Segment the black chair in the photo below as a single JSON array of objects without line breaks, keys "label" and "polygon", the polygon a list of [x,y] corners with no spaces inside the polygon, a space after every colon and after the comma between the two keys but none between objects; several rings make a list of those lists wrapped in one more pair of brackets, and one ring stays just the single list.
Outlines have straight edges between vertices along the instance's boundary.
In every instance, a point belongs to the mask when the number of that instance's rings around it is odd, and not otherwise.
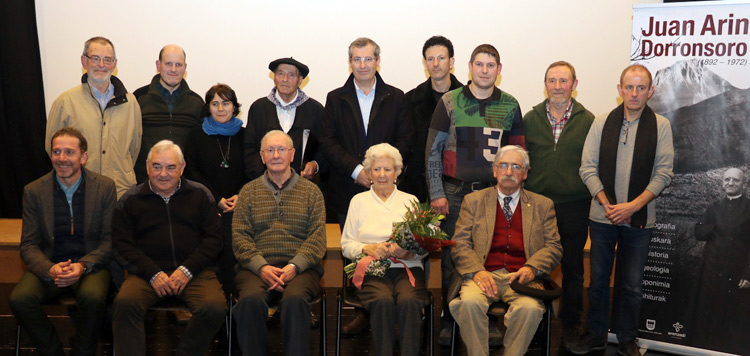
[{"label": "black chair", "polygon": [[[512,283],[511,288],[519,294],[528,295],[542,300],[545,305],[545,311],[540,326],[537,330],[535,337],[543,337],[541,344],[542,348],[541,355],[550,356],[551,348],[551,330],[552,308],[552,302],[561,296],[562,290],[556,282],[549,277],[545,277],[540,280],[545,288],[545,290],[537,290],[530,287],[524,286],[517,282]],[[509,305],[501,301],[490,304],[487,314],[496,316],[499,320],[503,318],[509,307]],[[454,320],[452,328],[451,339],[451,351],[450,355],[453,356],[457,354],[457,334],[458,326],[456,321]]]},{"label": "black chair", "polygon": [[[327,332],[326,313],[326,294],[325,289],[321,287],[320,292],[317,297],[310,301],[310,305],[319,304],[320,306],[320,355],[322,356],[326,355],[327,349],[326,330]],[[236,292],[230,296],[228,323],[228,355],[232,356],[232,343],[233,307],[238,301],[238,293]],[[278,307],[274,304],[269,306],[269,308]]]},{"label": "black chair", "polygon": [[[355,292],[355,288],[346,274],[342,270],[342,287],[337,293],[337,322],[336,345],[336,356],[340,355],[341,324],[342,322],[342,308],[344,303],[350,306],[365,309]],[[424,302],[426,328],[424,328],[425,334],[423,338],[427,348],[427,352],[432,356],[434,351],[433,342],[433,325],[434,303],[432,291],[427,290],[427,298]],[[425,282],[428,282],[429,260],[429,256],[423,259],[425,271]],[[351,261],[343,257],[344,266],[348,265]]]},{"label": "black chair", "polygon": [[[48,306],[59,306],[64,307],[68,310],[70,315],[70,310],[76,307],[77,301],[73,292],[66,292],[47,302],[45,302],[41,305]],[[22,331],[22,327],[19,322],[17,326],[17,331],[15,349],[15,355],[18,356],[20,352],[20,344]]]},{"label": "black chair", "polygon": [[[159,311],[170,312],[175,313],[181,311],[189,311],[189,309],[183,300],[173,296],[172,297],[168,297],[161,300],[156,303],[149,308],[148,311]],[[231,337],[231,319],[230,314],[225,317],[225,331],[227,336],[228,342],[228,355],[232,356],[231,355],[232,342]],[[231,302],[230,307],[231,309]]]}]

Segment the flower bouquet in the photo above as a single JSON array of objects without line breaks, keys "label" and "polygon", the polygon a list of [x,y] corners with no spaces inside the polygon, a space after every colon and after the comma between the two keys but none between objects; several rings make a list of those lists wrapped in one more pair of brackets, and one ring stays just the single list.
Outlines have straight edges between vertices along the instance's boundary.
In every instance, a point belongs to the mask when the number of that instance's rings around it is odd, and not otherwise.
[{"label": "flower bouquet", "polygon": [[[394,223],[392,234],[387,242],[396,243],[403,249],[417,255],[421,255],[438,250],[445,246],[454,246],[455,242],[448,240],[447,234],[440,229],[440,221],[444,219],[444,215],[437,214],[429,203],[420,203],[415,200],[411,202],[411,207],[406,206],[407,210],[403,221]],[[365,275],[383,277],[392,263],[401,263],[405,267],[411,283],[414,287],[415,281],[410,271],[403,262],[394,257],[383,260],[378,260],[361,252],[356,258],[354,262],[344,267],[344,271],[353,282],[357,288],[361,289],[361,285]]]}]

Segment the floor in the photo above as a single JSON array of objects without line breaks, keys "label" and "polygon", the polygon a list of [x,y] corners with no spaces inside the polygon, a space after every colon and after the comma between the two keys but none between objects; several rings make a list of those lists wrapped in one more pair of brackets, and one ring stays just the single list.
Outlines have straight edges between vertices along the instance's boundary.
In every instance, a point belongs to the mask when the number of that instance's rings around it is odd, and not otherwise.
[{"label": "floor", "polygon": [[[184,326],[177,323],[172,315],[166,312],[152,312],[147,315],[146,325],[148,345],[147,346],[147,355],[173,355],[176,344]],[[17,323],[8,308],[8,297],[14,284],[0,284],[0,355],[14,355]],[[341,338],[341,355],[369,355],[375,350],[368,331],[354,337]],[[329,288],[327,292],[327,331],[328,355],[335,355],[336,326],[335,322],[336,308],[336,288]],[[48,312],[57,328],[63,343],[67,347],[73,331],[73,327],[64,308],[51,308]],[[277,317],[269,321],[270,334],[269,349],[272,355],[284,355],[281,347],[280,324]],[[552,355],[572,355],[561,349],[560,341],[561,327],[557,320],[552,321]],[[208,355],[227,355],[227,340],[222,327],[209,351]],[[111,327],[104,327],[98,355],[112,355],[112,342]],[[28,337],[22,336],[20,355],[38,355]],[[605,351],[591,352],[588,356],[617,356],[616,345],[610,345]],[[318,354],[319,346],[319,328],[314,328],[311,349],[311,354]],[[540,355],[540,345],[534,341],[526,355]],[[440,314],[439,291],[432,291],[436,298],[435,314],[437,319]],[[435,345],[435,355],[450,355],[449,349]],[[645,356],[665,356],[670,354],[648,351]],[[344,310],[343,322],[348,321],[352,311]],[[491,355],[502,355],[502,349],[491,350]],[[233,355],[241,355],[238,347],[234,346]],[[439,332],[439,321],[435,326],[435,334]],[[464,349],[460,349],[460,355],[466,354]],[[313,310],[316,314],[319,308],[314,307]]]}]

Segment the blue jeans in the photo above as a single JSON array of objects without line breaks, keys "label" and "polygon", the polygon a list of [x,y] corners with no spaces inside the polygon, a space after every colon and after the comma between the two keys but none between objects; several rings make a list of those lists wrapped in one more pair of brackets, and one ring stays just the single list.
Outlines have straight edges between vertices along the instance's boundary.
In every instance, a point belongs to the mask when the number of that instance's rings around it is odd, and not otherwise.
[{"label": "blue jeans", "polygon": [[587,325],[589,332],[599,336],[606,334],[609,308],[609,293],[610,277],[615,257],[615,245],[617,245],[616,255],[617,259],[613,296],[612,327],[620,343],[635,340],[639,320],[642,297],[642,284],[644,269],[649,249],[649,245],[652,229],[642,229],[598,223],[591,220],[590,225],[591,248],[590,252],[591,278],[588,294],[590,307],[587,318]]}]

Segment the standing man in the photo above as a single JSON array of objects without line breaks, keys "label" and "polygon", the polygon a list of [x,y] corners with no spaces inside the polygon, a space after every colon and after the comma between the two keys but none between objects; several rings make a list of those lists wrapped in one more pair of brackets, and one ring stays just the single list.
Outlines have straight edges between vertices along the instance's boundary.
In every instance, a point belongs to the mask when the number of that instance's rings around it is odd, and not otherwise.
[{"label": "standing man", "polygon": [[[472,79],[467,85],[444,94],[434,111],[429,129],[426,146],[426,172],[431,204],[437,212],[447,217],[441,226],[448,236],[452,236],[464,196],[474,191],[493,186],[493,173],[487,170],[499,148],[509,144],[524,146],[524,141],[521,112],[518,103],[514,97],[496,87],[495,83],[502,67],[499,54],[493,45],[483,44],[476,47],[472,53],[468,65]],[[441,262],[443,299],[445,304],[449,301],[447,294],[454,271],[449,248],[444,248]],[[449,345],[452,321],[448,308],[444,308],[440,335],[438,340],[441,345]],[[494,325],[491,331],[493,345],[498,344],[501,335]]]},{"label": "standing man", "polygon": [[246,174],[251,180],[261,176],[267,167],[263,165],[260,147],[260,140],[268,132],[275,130],[280,130],[288,134],[293,140],[296,153],[292,162],[295,170],[302,178],[311,179],[319,171],[323,162],[322,155],[319,151],[317,136],[325,111],[322,105],[314,99],[308,97],[306,93],[299,89],[302,82],[309,73],[309,67],[291,57],[276,59],[269,64],[269,68],[274,74],[273,80],[275,86],[268,95],[257,100],[252,104],[248,113],[247,125],[244,138],[244,153]]},{"label": "standing man", "polygon": [[608,114],[596,118],[587,136],[583,149],[580,176],[593,197],[590,212],[590,229],[591,247],[590,252],[591,278],[588,294],[590,306],[587,317],[587,330],[576,343],[569,345],[567,349],[576,354],[585,354],[592,350],[604,349],[607,343],[610,279],[616,252],[617,268],[615,275],[612,316],[614,321],[612,327],[618,338],[618,354],[626,356],[640,355],[636,341],[642,295],[642,281],[652,231],[656,218],[654,200],[671,181],[674,154],[670,122],[662,116],[655,114],[647,104],[654,91],[651,74],[645,66],[635,64],[627,67],[622,73],[617,87],[623,103]]},{"label": "standing man", "polygon": [[52,299],[66,292],[74,292],[77,302],[76,333],[71,343],[74,355],[95,355],[103,322],[111,276],[107,266],[112,261],[111,238],[111,218],[116,199],[115,185],[112,180],[83,168],[88,158],[86,138],[75,128],[62,128],[51,137],[53,171],[26,186],[23,197],[23,224],[20,248],[21,257],[27,268],[11,293],[9,304],[20,325],[28,332],[40,352],[45,355],[64,355],[63,347],[54,328],[41,305],[42,301]]},{"label": "standing man", "polygon": [[423,61],[424,66],[429,75],[427,80],[405,94],[405,98],[409,117],[413,124],[415,131],[411,156],[406,164],[403,180],[400,189],[417,197],[420,202],[425,202],[429,199],[425,175],[425,146],[432,115],[439,100],[446,92],[459,88],[464,85],[451,73],[454,67],[454,49],[451,41],[443,36],[433,36],[426,41],[422,49]]},{"label": "standing man", "polygon": [[122,196],[127,190],[136,184],[136,180],[133,166],[141,146],[141,111],[134,96],[128,92],[120,80],[112,74],[117,66],[117,60],[114,46],[111,41],[103,37],[93,37],[85,42],[81,62],[86,72],[82,75],[81,84],[61,94],[53,103],[47,120],[46,131],[47,152],[51,155],[52,136],[61,128],[74,127],[87,137],[91,149],[88,154],[87,169],[110,178],[115,181],[118,197]]},{"label": "standing man", "polygon": [[541,300],[519,294],[509,287],[515,281],[537,287],[533,281],[536,277],[548,275],[557,267],[563,252],[557,230],[554,205],[550,199],[521,188],[530,166],[528,154],[520,146],[508,145],[499,150],[492,166],[493,175],[497,180],[497,185],[467,195],[462,206],[453,239],[457,245],[451,249],[456,270],[461,277],[456,279],[449,295],[451,312],[455,317],[460,327],[461,336],[469,355],[489,355],[488,318],[486,314],[491,303],[501,300],[511,306],[505,315],[506,335],[504,342],[504,356],[524,356],[544,314],[545,306]]},{"label": "standing man", "polygon": [[568,62],[560,61],[550,64],[545,74],[544,83],[548,98],[536,106],[524,116],[523,120],[527,149],[534,168],[530,170],[524,187],[530,191],[546,196],[554,201],[557,215],[557,225],[564,253],[562,259],[563,286],[562,309],[559,316],[563,326],[563,343],[568,344],[576,340],[583,307],[583,294],[584,264],[583,251],[588,235],[588,218],[592,197],[578,174],[584,142],[595,116],[571,96],[578,84],[574,67]]},{"label": "standing man", "polygon": [[695,236],[697,241],[705,241],[699,273],[699,279],[691,309],[694,320],[691,334],[695,336],[697,346],[717,348],[739,354],[747,352],[748,318],[750,318],[750,238],[747,233],[750,229],[750,201],[745,194],[745,173],[739,168],[729,168],[724,172],[721,184],[726,196],[710,205],[695,226]]},{"label": "standing man", "polygon": [[[397,148],[405,161],[408,159],[413,135],[413,126],[407,115],[403,91],[385,83],[377,70],[380,63],[380,46],[369,38],[358,38],[351,43],[348,50],[350,68],[352,72],[344,86],[327,93],[326,110],[320,137],[321,149],[332,168],[329,175],[324,181],[324,188],[326,201],[335,213],[342,231],[351,198],[358,193],[370,188],[371,182],[361,163],[368,148],[379,143],[388,143]],[[369,324],[364,311],[358,308],[353,321],[342,327],[342,334],[356,334]]]},{"label": "standing man", "polygon": [[113,321],[114,346],[117,355],[146,355],[144,317],[149,307],[161,300],[173,296],[183,300],[193,314],[177,346],[176,355],[204,355],[207,351],[211,341],[223,322],[227,307],[225,297],[215,273],[212,269],[222,249],[221,223],[216,204],[210,191],[201,184],[182,178],[185,166],[182,150],[171,141],[162,140],[149,150],[147,159],[149,180],[129,190],[118,202],[112,218],[112,241],[117,260],[129,272],[114,302]]},{"label": "standing man", "polygon": [[287,355],[305,355],[310,353],[310,301],[320,293],[320,279],[324,272],[321,262],[326,250],[325,208],[322,194],[315,184],[300,177],[291,167],[295,153],[291,137],[280,130],[272,130],[262,137],[260,155],[267,168],[264,175],[245,185],[241,191],[233,223],[233,248],[240,267],[236,279],[239,292],[238,303],[234,310],[240,347],[246,355],[255,354],[268,355],[268,337],[267,320],[269,299],[280,299],[283,347]]},{"label": "standing man", "polygon": [[147,180],[146,162],[148,150],[159,141],[166,139],[171,140],[182,148],[185,144],[192,128],[202,123],[201,111],[204,104],[202,97],[191,90],[184,78],[187,66],[185,51],[177,45],[170,44],[165,46],[160,50],[156,66],[158,73],[152,79],[151,83],[136,90],[134,94],[140,106],[143,118],[143,136],[141,148],[135,166],[137,182],[142,183]]}]

